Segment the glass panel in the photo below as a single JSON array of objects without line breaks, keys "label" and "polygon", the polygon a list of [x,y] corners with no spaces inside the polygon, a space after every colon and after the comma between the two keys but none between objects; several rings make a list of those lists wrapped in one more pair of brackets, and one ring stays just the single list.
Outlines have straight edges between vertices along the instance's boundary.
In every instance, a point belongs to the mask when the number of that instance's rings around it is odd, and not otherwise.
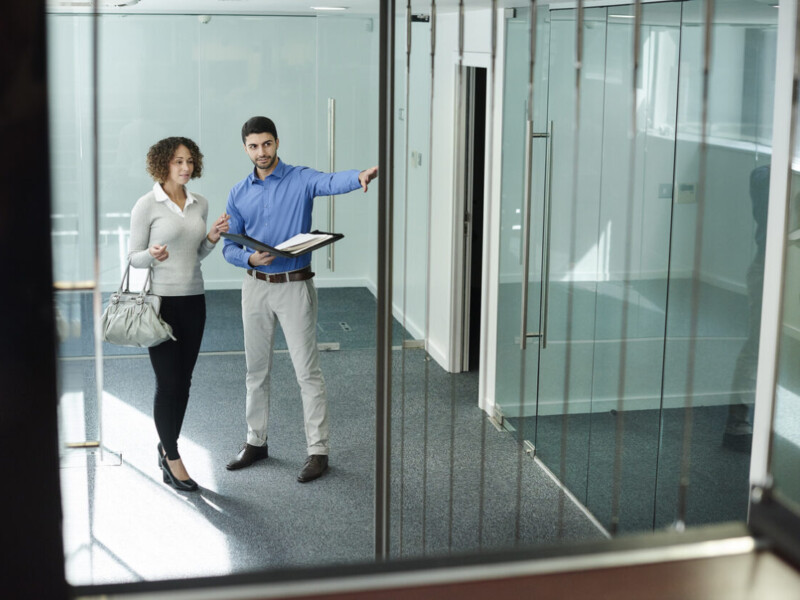
[{"label": "glass panel", "polygon": [[520,346],[519,339],[521,312],[523,184],[524,180],[524,131],[528,74],[527,68],[529,57],[529,24],[524,18],[505,20],[505,50],[502,135],[503,149],[501,188],[499,279],[498,294],[496,364],[496,412],[502,415],[517,416],[520,411]]},{"label": "glass panel", "polygon": [[652,529],[658,445],[664,329],[665,325],[674,146],[674,131],[680,37],[680,4],[647,4],[642,7],[636,97],[635,156],[631,157],[634,58],[633,54],[634,22],[633,6],[609,8],[603,124],[603,153],[600,214],[596,238],[597,290],[591,418],[588,508],[611,532]]},{"label": "glass panel", "polygon": [[800,462],[800,372],[797,367],[800,356],[800,137],[800,120],[797,116],[797,107],[793,106],[795,117],[794,146],[789,184],[787,235],[783,281],[782,311],[778,353],[779,361],[776,386],[774,414],[772,428],[770,474],[773,481],[772,494],[780,501],[796,512],[800,511],[800,479],[797,475],[797,466]]},{"label": "glass panel", "polygon": [[63,17],[53,16],[48,19],[48,82],[51,142],[50,165],[54,180],[58,184],[53,186],[51,208],[54,281],[75,282],[92,280],[94,276],[93,219],[92,193],[94,149],[92,143],[92,49],[91,18],[84,16]]},{"label": "glass panel", "polygon": [[[84,454],[92,451],[100,438],[94,361],[75,360],[74,356],[94,356],[92,297],[94,286],[95,223],[94,218],[94,159],[92,101],[92,20],[85,16],[63,17],[48,17],[48,90],[50,143],[52,252],[53,258],[53,280],[56,288],[77,287],[72,291],[55,291],[55,316],[58,339],[59,442],[61,450],[63,512],[73,518],[65,519],[63,533],[68,575],[71,568],[89,570],[92,557],[85,544],[84,524],[90,522],[91,516],[88,506],[88,481],[94,474],[94,462],[85,460]],[[68,449],[74,445],[82,449],[73,451]]]},{"label": "glass panel", "polygon": [[[308,94],[316,99],[316,121],[310,138],[300,137],[293,141],[292,148],[304,152],[316,149],[316,163],[303,163],[286,153],[287,160],[293,164],[315,164],[319,170],[330,171],[330,156],[328,138],[328,100],[333,99],[334,141],[333,171],[371,167],[377,160],[378,146],[373,124],[364,122],[368,116],[377,114],[376,70],[365,72],[365,56],[378,56],[377,21],[371,17],[316,17],[317,55],[314,63],[316,94]],[[375,223],[377,219],[376,192],[370,191],[366,196],[362,193],[334,197],[333,212],[327,196],[316,199],[312,227],[327,231],[332,219],[335,231],[346,233],[347,243],[338,243],[312,255],[312,264],[319,280],[340,287],[361,287],[364,281],[375,281],[377,260],[364,260],[363,248],[375,248],[377,241]],[[349,336],[360,346],[374,346],[374,331],[351,327]],[[320,341],[335,341],[341,327],[338,321],[321,324]],[[354,318],[345,311],[341,320],[346,322]],[[325,332],[336,332],[329,340]],[[308,139],[315,139],[315,144],[304,143]],[[333,266],[328,263],[329,254],[333,260]]]},{"label": "glass panel", "polygon": [[552,11],[549,77],[549,118],[553,123],[553,157],[549,284],[548,346],[541,352],[536,435],[537,455],[576,496],[582,503],[586,501],[590,417],[594,352],[595,309],[599,249],[598,228],[603,139],[603,107],[606,31],[606,8],[585,10],[582,38],[583,56],[581,61],[579,123],[575,123],[576,111],[576,10]]},{"label": "glass panel", "polygon": [[[520,441],[533,440],[535,433],[536,395],[539,355],[539,338],[528,338],[525,351],[520,350],[524,239],[525,191],[526,122],[528,117],[530,51],[530,12],[518,10],[515,18],[506,20],[506,34],[501,191],[500,256],[500,283],[498,293],[498,313],[496,409],[504,420],[504,424]],[[531,163],[531,191],[527,311],[527,333],[541,332],[541,291],[544,219],[544,206],[547,178],[547,152],[550,141],[545,137],[536,137],[532,143]],[[549,11],[540,10],[537,17],[533,94],[533,133],[548,133],[547,104],[547,83],[549,44]]]},{"label": "glass panel", "polygon": [[[433,376],[439,382],[441,371],[422,345],[428,333],[427,283],[429,196],[431,80],[431,22],[412,21],[409,72],[406,77],[407,42],[406,35],[407,22],[404,14],[396,20],[395,118],[394,227],[393,283],[394,305],[400,308],[400,334],[394,339],[396,367],[393,374],[392,393],[392,439],[396,441],[392,458],[393,487],[390,521],[391,555],[395,558],[424,555],[428,548],[427,469],[432,453],[430,449],[435,439],[441,436],[441,430],[434,431],[427,419]],[[419,340],[417,344],[402,344],[411,340]]]},{"label": "glass panel", "polygon": [[[773,96],[777,10],[754,1],[734,6],[716,2],[711,38],[706,149],[701,146],[705,5],[701,2],[686,2],[683,9],[674,199],[661,440],[655,526],[660,527],[679,519],[679,475],[686,434],[689,464],[685,522],[691,524],[747,519],[749,460],[763,273],[770,130],[772,103],[763,101]],[[699,170],[704,150],[705,178]],[[742,14],[747,14],[747,23],[740,23]]]},{"label": "glass panel", "polygon": [[[330,562],[370,561],[373,556],[373,461],[358,449],[369,440],[348,430],[373,431],[374,419],[360,407],[373,404],[374,387],[350,383],[368,381],[374,363],[375,263],[363,249],[375,247],[376,190],[371,190],[338,199],[337,228],[347,236],[337,246],[336,271],[327,270],[323,255],[314,257],[319,300],[318,343],[339,344],[340,352],[321,353],[336,446],[343,465],[346,460],[358,483],[342,477],[329,497],[344,497],[355,512],[347,518],[310,523],[305,510],[297,514],[298,474],[306,455],[302,405],[292,364],[282,332],[277,334],[272,368],[271,469],[253,469],[242,479],[224,468],[245,440],[245,367],[241,305],[242,270],[228,264],[218,247],[202,263],[207,302],[205,330],[180,439],[181,455],[201,491],[182,497],[164,484],[155,460],[157,436],[152,420],[154,379],[146,350],[105,345],[103,407],[98,407],[90,293],[58,294],[58,323],[65,336],[58,355],[63,442],[95,440],[102,420],[104,454],[77,450],[64,453],[62,477],[68,581],[73,584],[180,578],[319,564],[319,555],[306,553],[311,533],[336,542],[323,553]],[[281,141],[280,157],[284,162],[327,170],[327,124],[320,109],[330,95],[338,98],[337,170],[362,169],[375,164],[377,153],[377,30],[371,17],[320,20],[288,17],[105,14],[99,17],[99,72],[100,288],[105,296],[117,288],[127,259],[131,208],[154,184],[144,169],[148,147],[165,136],[186,136],[196,141],[204,155],[202,176],[186,186],[209,200],[209,223],[225,210],[229,189],[253,168],[239,138],[242,123],[253,114],[266,114],[275,120]],[[93,278],[91,79],[91,18],[82,14],[49,14],[48,19],[53,164],[55,281]],[[246,522],[264,527],[257,540],[238,524]],[[314,214],[314,225],[323,228],[327,203],[322,200],[323,215]],[[141,287],[142,273],[135,273],[132,288]],[[123,455],[113,464],[102,457]],[[267,507],[263,490],[271,490]]]}]

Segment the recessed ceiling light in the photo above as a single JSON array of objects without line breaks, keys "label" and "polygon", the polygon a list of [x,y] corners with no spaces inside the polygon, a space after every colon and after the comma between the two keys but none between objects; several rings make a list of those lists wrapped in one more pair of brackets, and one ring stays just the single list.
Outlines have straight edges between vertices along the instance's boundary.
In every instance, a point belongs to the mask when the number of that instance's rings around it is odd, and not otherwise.
[{"label": "recessed ceiling light", "polygon": [[347,7],[329,6],[312,6],[310,7],[312,10],[321,11],[342,11],[347,10]]}]

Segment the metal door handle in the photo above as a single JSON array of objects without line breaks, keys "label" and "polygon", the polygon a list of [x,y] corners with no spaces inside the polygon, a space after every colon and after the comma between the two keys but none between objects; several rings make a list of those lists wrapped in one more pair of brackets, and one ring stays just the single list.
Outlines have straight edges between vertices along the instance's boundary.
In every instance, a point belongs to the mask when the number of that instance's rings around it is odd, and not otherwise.
[{"label": "metal door handle", "polygon": [[554,131],[552,119],[549,123],[548,140],[548,146],[546,155],[547,171],[547,178],[545,182],[546,190],[546,197],[544,221],[543,251],[542,295],[541,306],[541,346],[543,350],[547,345],[547,335],[549,311],[549,284],[550,262],[550,247],[552,192],[553,144]]},{"label": "metal door handle", "polygon": [[[328,98],[328,132],[329,154],[329,172],[333,173],[335,169],[335,98]],[[335,231],[334,219],[335,209],[335,196],[329,196],[328,211],[328,225],[330,233]],[[330,271],[334,271],[335,267],[334,262],[334,244],[328,244],[327,260]]]},{"label": "metal door handle", "polygon": [[[541,348],[546,348],[547,340],[547,322],[549,311],[550,232],[550,219],[552,192],[552,164],[553,124],[551,120],[547,132],[532,132],[532,121],[528,120],[526,124],[526,138],[524,192],[525,203],[523,207],[523,269],[522,292],[522,310],[520,344],[522,350],[526,349],[527,343],[527,338],[541,338]],[[543,227],[542,285],[541,289],[540,314],[541,332],[527,332],[528,308],[529,261],[530,241],[530,208],[532,192],[532,176],[530,164],[532,153],[532,142],[534,138],[546,138],[548,142],[546,157],[547,177],[545,181],[546,191],[546,201],[544,206]]]},{"label": "metal door handle", "polygon": [[521,350],[525,350],[527,346],[528,293],[529,273],[530,227],[531,179],[532,175],[531,171],[532,141],[533,136],[532,128],[533,124],[531,119],[527,119],[525,132],[526,140],[524,157],[523,224],[522,239],[523,243],[522,286],[522,299],[520,343]]}]

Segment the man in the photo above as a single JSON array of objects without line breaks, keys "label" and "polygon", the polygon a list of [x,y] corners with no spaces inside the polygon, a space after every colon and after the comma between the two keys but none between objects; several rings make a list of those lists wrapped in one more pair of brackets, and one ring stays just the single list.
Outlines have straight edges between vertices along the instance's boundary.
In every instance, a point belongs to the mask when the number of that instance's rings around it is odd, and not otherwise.
[{"label": "man", "polygon": [[756,248],[754,256],[746,274],[746,280],[749,304],[748,335],[738,355],[731,386],[732,398],[728,408],[728,415],[723,436],[723,446],[735,451],[750,453],[752,444],[752,422],[750,417],[749,401],[754,401],[758,360],[764,278],[764,269],[770,178],[770,165],[764,165],[754,169],[750,174],[749,187],[753,219],[755,223],[754,235]]},{"label": "man", "polygon": [[[326,388],[319,362],[316,333],[317,296],[310,267],[311,254],[287,258],[253,250],[225,239],[223,254],[227,262],[246,269],[247,275],[242,286],[242,312],[247,373],[246,378],[246,419],[248,427],[247,439],[239,454],[226,465],[229,470],[241,469],[268,457],[267,434],[269,407],[269,385],[276,318],[283,329],[302,396],[308,457],[297,479],[301,482],[308,482],[321,476],[328,467],[329,435]],[[366,193],[368,183],[377,176],[377,167],[327,174],[305,167],[293,167],[278,158],[279,139],[273,120],[257,115],[246,122],[241,131],[244,148],[254,165],[254,171],[230,190],[226,211],[230,216],[230,233],[243,233],[273,247],[297,234],[310,232],[314,197],[346,193],[361,187]]]}]

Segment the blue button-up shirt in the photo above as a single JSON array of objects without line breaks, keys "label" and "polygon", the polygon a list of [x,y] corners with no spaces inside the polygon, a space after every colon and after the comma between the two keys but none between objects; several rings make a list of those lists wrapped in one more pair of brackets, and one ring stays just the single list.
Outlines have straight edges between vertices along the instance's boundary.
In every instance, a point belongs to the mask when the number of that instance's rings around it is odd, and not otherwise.
[{"label": "blue button-up shirt", "polygon": [[[230,233],[244,234],[274,247],[295,235],[309,232],[311,228],[313,201],[314,197],[346,193],[361,187],[358,177],[360,171],[354,170],[332,173],[323,173],[307,167],[294,167],[279,160],[274,170],[263,181],[253,172],[231,189],[227,203],[226,211],[230,216]],[[311,259],[311,252],[295,258],[277,256],[270,265],[253,267],[247,262],[253,250],[225,238],[222,254],[229,263],[244,268],[254,268],[265,273],[276,273],[292,271],[309,266]]]}]

